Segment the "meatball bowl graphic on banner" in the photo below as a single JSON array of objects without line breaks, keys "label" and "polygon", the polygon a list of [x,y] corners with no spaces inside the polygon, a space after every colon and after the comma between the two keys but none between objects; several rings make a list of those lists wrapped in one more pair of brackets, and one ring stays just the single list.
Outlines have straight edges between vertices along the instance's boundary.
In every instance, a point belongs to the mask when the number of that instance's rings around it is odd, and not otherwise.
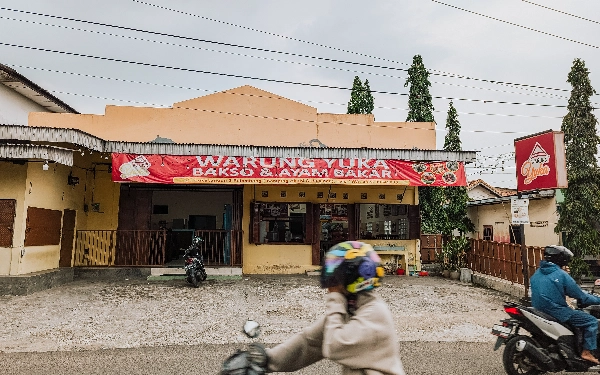
[{"label": "meatball bowl graphic on banner", "polygon": [[454,161],[436,162],[417,162],[388,159],[347,158],[343,159],[311,158],[245,157],[215,155],[189,156],[149,154],[145,155],[118,153],[112,153],[112,180],[116,182],[130,182],[176,184],[352,184],[356,185],[377,184],[423,186],[466,186],[466,176],[463,163]]},{"label": "meatball bowl graphic on banner", "polygon": [[515,154],[517,173],[517,191],[528,191],[542,189],[567,188],[566,163],[564,141],[564,133],[550,130],[545,132],[536,134],[529,136],[515,139]]}]

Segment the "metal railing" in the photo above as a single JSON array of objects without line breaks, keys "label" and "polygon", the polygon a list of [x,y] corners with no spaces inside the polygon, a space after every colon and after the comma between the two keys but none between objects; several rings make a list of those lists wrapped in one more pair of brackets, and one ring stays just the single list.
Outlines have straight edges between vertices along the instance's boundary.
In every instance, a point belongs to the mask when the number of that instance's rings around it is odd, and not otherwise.
[{"label": "metal railing", "polygon": [[[189,246],[192,238],[190,233],[189,239],[182,241],[175,241],[174,232],[163,230],[79,230],[76,235],[74,261],[74,266],[163,266],[173,258],[177,258],[180,248]],[[194,234],[202,238],[201,250],[205,260],[205,264],[211,266],[242,266],[242,254],[243,232],[234,230],[197,230]]]},{"label": "metal railing", "polygon": [[203,239],[200,246],[204,259],[205,265],[221,265],[242,266],[242,243],[243,239],[242,235],[243,231],[225,230],[196,230],[195,235]]}]

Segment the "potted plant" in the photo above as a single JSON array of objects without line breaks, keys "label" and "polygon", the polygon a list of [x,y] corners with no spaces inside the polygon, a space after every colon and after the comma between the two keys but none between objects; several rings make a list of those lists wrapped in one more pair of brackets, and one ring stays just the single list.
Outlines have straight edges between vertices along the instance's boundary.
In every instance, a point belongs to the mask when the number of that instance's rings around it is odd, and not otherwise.
[{"label": "potted plant", "polygon": [[459,236],[453,237],[444,245],[444,251],[448,266],[450,279],[457,280],[460,278],[460,269],[466,267],[466,251],[468,250],[469,244],[468,239],[463,236]]},{"label": "potted plant", "polygon": [[435,256],[436,254],[436,262],[440,265],[441,271],[441,275],[446,278],[448,278],[450,274],[450,264],[449,264],[447,255],[443,248],[442,249],[441,251],[436,251]]}]

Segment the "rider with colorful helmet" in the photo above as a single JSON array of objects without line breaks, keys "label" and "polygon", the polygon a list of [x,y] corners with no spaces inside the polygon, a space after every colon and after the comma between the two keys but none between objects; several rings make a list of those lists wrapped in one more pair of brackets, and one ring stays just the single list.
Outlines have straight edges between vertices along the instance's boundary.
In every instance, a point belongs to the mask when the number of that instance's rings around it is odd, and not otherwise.
[{"label": "rider with colorful helmet", "polygon": [[348,294],[354,294],[364,291],[368,291],[380,286],[380,279],[384,276],[384,272],[379,255],[374,250],[371,245],[362,242],[354,241],[346,241],[333,246],[325,255],[324,263],[321,272],[321,287],[328,288],[342,285]]},{"label": "rider with colorful helmet", "polygon": [[[325,312],[313,323],[280,344],[260,352],[259,356],[250,355],[252,351],[257,352],[256,348],[230,357],[224,364],[222,374],[226,375],[251,374],[250,358],[261,358],[258,365],[260,370],[266,372],[293,372],[310,365],[324,358],[328,358],[342,367],[344,374],[373,374],[406,375],[399,354],[399,347],[393,316],[385,301],[372,290],[379,286],[384,273],[379,256],[369,244],[355,241],[347,241],[333,246],[325,255],[321,275],[321,287],[329,289],[325,296]],[[241,359],[246,360],[250,365],[234,366]],[[240,369],[247,372],[233,372]]]}]

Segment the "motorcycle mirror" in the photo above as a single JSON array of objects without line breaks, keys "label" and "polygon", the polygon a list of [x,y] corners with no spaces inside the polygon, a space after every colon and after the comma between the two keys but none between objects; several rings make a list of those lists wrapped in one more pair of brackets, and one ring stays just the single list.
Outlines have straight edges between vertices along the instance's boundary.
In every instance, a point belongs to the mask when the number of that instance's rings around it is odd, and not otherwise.
[{"label": "motorcycle mirror", "polygon": [[249,318],[245,324],[244,323],[243,329],[244,333],[250,338],[255,338],[259,336],[260,334],[260,326],[257,322],[250,319]]}]

